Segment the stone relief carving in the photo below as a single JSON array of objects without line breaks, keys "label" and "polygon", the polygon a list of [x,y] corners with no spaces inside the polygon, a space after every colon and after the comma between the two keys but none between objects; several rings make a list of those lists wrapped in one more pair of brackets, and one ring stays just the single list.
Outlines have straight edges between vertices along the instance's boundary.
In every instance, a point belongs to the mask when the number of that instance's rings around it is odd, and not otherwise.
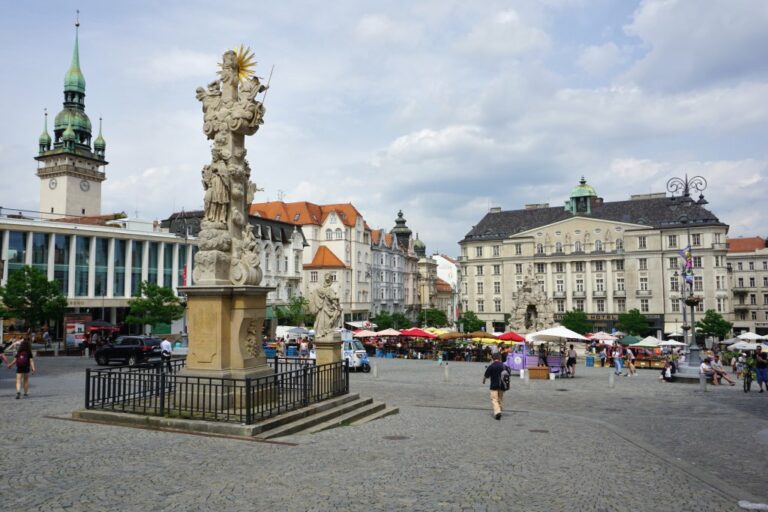
[{"label": "stone relief carving", "polygon": [[204,193],[204,213],[200,234],[200,249],[195,257],[195,271],[193,276],[196,284],[220,285],[224,284],[257,285],[261,283],[260,255],[258,245],[248,222],[249,207],[257,188],[250,180],[251,169],[246,159],[245,136],[253,135],[263,123],[265,111],[263,104],[256,100],[257,95],[267,90],[257,77],[248,75],[250,71],[246,58],[233,51],[226,51],[223,56],[219,78],[206,86],[196,88],[196,98],[202,103],[203,119],[203,131],[208,139],[213,141],[211,152],[211,162],[203,167],[201,174]]},{"label": "stone relief carving", "polygon": [[254,318],[250,320],[247,329],[247,333],[245,343],[247,352],[253,357],[259,357],[262,352],[262,340],[261,336],[262,322],[260,319]]}]

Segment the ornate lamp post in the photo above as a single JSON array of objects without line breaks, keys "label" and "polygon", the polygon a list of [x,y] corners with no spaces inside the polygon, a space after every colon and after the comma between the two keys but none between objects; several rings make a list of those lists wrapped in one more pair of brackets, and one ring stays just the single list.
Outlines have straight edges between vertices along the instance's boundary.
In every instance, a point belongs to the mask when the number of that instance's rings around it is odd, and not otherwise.
[{"label": "ornate lamp post", "polygon": [[[680,293],[683,300],[683,328],[686,338],[689,366],[699,365],[700,359],[700,349],[696,340],[695,319],[695,309],[699,302],[698,298],[694,294],[693,260],[690,227],[691,217],[688,211],[677,218],[679,223],[685,225],[687,238],[687,247],[678,253],[684,259],[680,274],[676,271],[674,275],[682,278]],[[694,204],[701,205],[707,204],[703,192],[707,187],[706,179],[700,176],[689,177],[686,173],[685,178],[673,177],[666,184],[667,191],[672,194],[673,199],[679,197],[683,200],[682,205],[689,210]],[[686,319],[686,306],[690,307],[691,324],[687,326]],[[698,200],[694,201],[691,197],[692,190],[699,193]],[[685,295],[685,283],[688,283],[688,296]],[[690,329],[691,337],[689,342],[688,333]]]}]

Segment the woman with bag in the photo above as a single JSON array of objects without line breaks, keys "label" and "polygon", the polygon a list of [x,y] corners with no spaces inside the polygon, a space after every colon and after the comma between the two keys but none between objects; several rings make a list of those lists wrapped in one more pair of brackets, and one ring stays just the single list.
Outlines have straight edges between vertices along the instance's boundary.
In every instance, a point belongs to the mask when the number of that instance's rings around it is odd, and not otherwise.
[{"label": "woman with bag", "polygon": [[23,382],[24,394],[24,398],[28,397],[29,387],[29,379],[30,369],[33,374],[36,370],[30,343],[29,341],[25,340],[20,343],[13,360],[6,367],[11,368],[15,364],[17,369],[16,382],[16,399],[20,399],[21,395],[21,388]]}]

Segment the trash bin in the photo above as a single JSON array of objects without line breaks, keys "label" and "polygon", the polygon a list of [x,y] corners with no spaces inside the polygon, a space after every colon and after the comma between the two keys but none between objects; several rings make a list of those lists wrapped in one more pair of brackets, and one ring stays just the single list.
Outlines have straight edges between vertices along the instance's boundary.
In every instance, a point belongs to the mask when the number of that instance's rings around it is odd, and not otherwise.
[{"label": "trash bin", "polygon": [[297,357],[298,355],[298,350],[296,346],[289,346],[291,347],[287,347],[286,356],[289,357]]},{"label": "trash bin", "polygon": [[594,356],[587,356],[586,359],[586,367],[594,367]]}]

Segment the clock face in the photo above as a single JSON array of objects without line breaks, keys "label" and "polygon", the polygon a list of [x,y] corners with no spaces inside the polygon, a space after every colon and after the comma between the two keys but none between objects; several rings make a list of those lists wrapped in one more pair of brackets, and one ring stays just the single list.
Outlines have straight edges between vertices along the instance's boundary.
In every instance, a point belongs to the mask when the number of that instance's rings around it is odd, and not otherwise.
[{"label": "clock face", "polygon": [[53,190],[54,189],[57,187],[57,181],[55,178],[51,178],[53,179],[50,179],[48,184],[49,188]]},{"label": "clock face", "polygon": [[82,180],[80,183],[80,187],[82,191],[87,192],[90,188],[90,183],[86,180]]}]

